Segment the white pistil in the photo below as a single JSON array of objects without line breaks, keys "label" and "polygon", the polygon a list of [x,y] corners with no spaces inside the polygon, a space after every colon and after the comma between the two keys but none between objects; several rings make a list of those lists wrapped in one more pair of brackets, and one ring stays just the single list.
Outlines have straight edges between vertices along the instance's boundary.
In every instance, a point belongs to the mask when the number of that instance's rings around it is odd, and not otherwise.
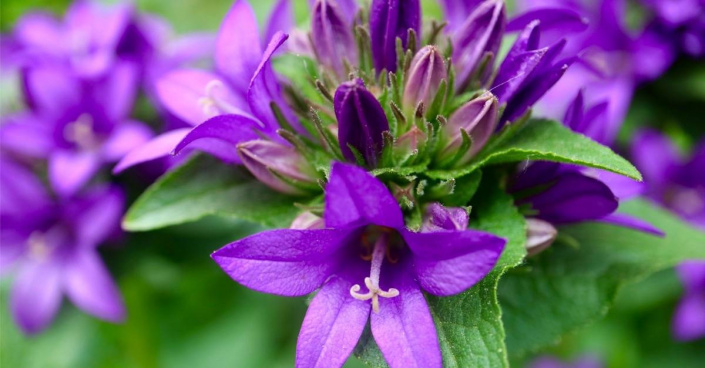
[{"label": "white pistil", "polygon": [[33,259],[41,261],[47,258],[51,252],[51,248],[47,244],[46,239],[43,233],[36,231],[31,233],[27,241],[29,252],[29,256]]},{"label": "white pistil", "polygon": [[98,140],[93,131],[93,118],[88,114],[83,113],[75,121],[66,125],[63,132],[65,139],[74,143],[84,150],[89,150],[97,146],[98,146]]},{"label": "white pistil", "polygon": [[240,109],[239,109],[215,95],[216,90],[220,89],[225,87],[222,81],[216,79],[207,83],[204,96],[198,99],[198,102],[201,106],[205,115],[211,117],[221,114],[226,114],[241,113]]},{"label": "white pistil", "polygon": [[361,288],[358,283],[350,288],[350,295],[356,299],[364,301],[372,299],[372,308],[375,313],[379,311],[379,297],[392,298],[399,295],[399,291],[395,288],[391,288],[387,291],[381,290],[379,286],[379,281],[382,263],[385,257],[387,244],[386,234],[381,234],[377,240],[374,248],[371,263],[370,277],[365,277],[364,282],[369,291],[363,294],[359,292]]}]

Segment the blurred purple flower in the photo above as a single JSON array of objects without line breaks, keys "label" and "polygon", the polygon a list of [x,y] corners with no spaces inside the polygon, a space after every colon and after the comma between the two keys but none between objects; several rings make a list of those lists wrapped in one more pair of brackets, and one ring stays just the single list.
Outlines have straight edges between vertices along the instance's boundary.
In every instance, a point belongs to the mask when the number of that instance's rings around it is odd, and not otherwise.
[{"label": "blurred purple flower", "polygon": [[25,73],[26,94],[33,102],[31,110],[6,117],[5,122],[0,129],[0,138],[3,150],[24,157],[44,159],[48,161],[48,176],[52,187],[57,194],[68,197],[80,190],[98,171],[103,165],[116,162],[132,149],[151,138],[151,132],[146,125],[128,118],[136,94],[137,73],[130,63],[117,63],[101,77],[87,80],[75,75],[71,69],[61,67],[41,66],[30,68]]},{"label": "blurred purple flower", "polygon": [[672,329],[676,338],[683,341],[699,339],[705,336],[705,261],[701,260],[694,260],[681,263],[677,268],[678,273],[684,285],[685,291],[684,295],[677,307],[673,320]]},{"label": "blurred purple flower", "polygon": [[27,334],[38,333],[47,327],[59,310],[63,293],[78,307],[88,313],[105,320],[119,322],[124,319],[125,311],[119,291],[102,262],[96,248],[110,237],[118,232],[123,209],[124,196],[118,188],[105,186],[91,189],[80,196],[53,201],[40,182],[29,170],[4,158],[0,162],[0,228],[1,232],[0,273],[5,274],[9,271],[13,271],[15,278],[10,296],[11,312],[19,327]]},{"label": "blurred purple flower", "polygon": [[[289,36],[275,31],[266,48],[262,49],[256,18],[250,5],[244,0],[237,0],[226,16],[217,35],[215,49],[215,72],[193,69],[176,69],[162,76],[157,83],[157,94],[161,104],[170,112],[191,126],[166,132],[128,154],[115,168],[114,172],[120,172],[132,166],[169,155],[173,152],[179,152],[188,146],[207,152],[227,162],[240,163],[235,144],[248,140],[257,139],[256,129],[275,139],[275,131],[279,125],[272,109],[272,104],[278,106],[289,123],[301,130],[297,121],[283,100],[280,88],[269,60]],[[287,27],[291,25],[285,13],[290,9],[286,0],[281,0],[272,15],[268,33],[275,27]]]},{"label": "blurred purple flower", "polygon": [[[346,164],[334,163],[326,190],[325,228],[309,230],[287,229],[265,231],[227,245],[211,256],[234,280],[257,291],[287,296],[301,296],[320,288],[311,302],[298,337],[296,367],[341,367],[353,350],[369,318],[373,335],[390,367],[442,367],[441,355],[433,320],[421,290],[434,295],[445,296],[462,292],[482,279],[494,266],[505,244],[505,240],[489,234],[463,228],[468,219],[453,222],[440,219],[432,222],[442,228],[432,232],[413,232],[406,229],[400,207],[390,192],[382,183],[360,168]],[[363,280],[367,291],[361,293]]]},{"label": "blurred purple flower", "polygon": [[656,15],[648,26],[651,30],[660,34],[674,43],[676,47],[693,56],[700,57],[705,56],[705,1],[699,0],[640,0],[644,5],[654,11]]},{"label": "blurred purple flower", "polygon": [[647,187],[646,194],[649,198],[667,208],[699,228],[705,229],[705,141],[701,142],[688,160],[683,158],[674,144],[664,135],[653,130],[644,130],[636,135],[632,147],[632,159],[635,165],[643,174]]}]

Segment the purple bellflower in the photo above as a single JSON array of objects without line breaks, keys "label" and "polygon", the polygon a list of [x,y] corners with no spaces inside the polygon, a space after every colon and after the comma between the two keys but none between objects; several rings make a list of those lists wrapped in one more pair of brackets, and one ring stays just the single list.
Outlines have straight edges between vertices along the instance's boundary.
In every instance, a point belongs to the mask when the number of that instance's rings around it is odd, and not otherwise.
[{"label": "purple bellflower", "polygon": [[673,319],[672,330],[676,338],[683,341],[699,339],[705,336],[705,261],[701,260],[685,261],[676,268],[686,290],[677,308]]},{"label": "purple bellflower", "polygon": [[161,77],[157,84],[157,94],[160,101],[167,110],[191,126],[166,132],[131,152],[116,166],[115,172],[120,172],[137,164],[167,156],[174,152],[178,153],[187,146],[207,152],[227,162],[240,163],[235,144],[258,138],[256,130],[274,138],[278,124],[271,105],[276,104],[292,126],[299,128],[297,121],[283,100],[280,87],[269,60],[289,36],[271,30],[291,26],[285,13],[290,10],[285,0],[280,1],[271,17],[273,22],[267,31],[273,34],[266,48],[262,49],[256,18],[250,5],[244,0],[237,0],[226,16],[217,35],[215,49],[215,72],[193,69],[177,69]]},{"label": "purple bellflower", "polygon": [[103,165],[116,162],[132,149],[151,138],[151,132],[146,125],[128,118],[136,92],[136,70],[125,63],[120,63],[102,77],[88,80],[77,77],[72,70],[61,67],[40,66],[29,69],[26,73],[26,92],[33,102],[33,109],[6,118],[7,123],[0,127],[0,135],[3,150],[25,157],[48,160],[48,176],[52,187],[57,194],[68,197],[80,190],[98,171]]},{"label": "purple bellflower", "polygon": [[407,77],[403,95],[403,104],[408,108],[416,109],[418,103],[423,103],[428,109],[436,95],[443,80],[447,80],[447,69],[441,52],[436,46],[428,45],[420,49],[412,59]]},{"label": "purple bellflower", "polygon": [[669,209],[698,228],[705,229],[705,141],[701,142],[690,158],[684,159],[679,153],[675,145],[665,136],[653,130],[645,130],[636,135],[632,148],[632,158],[635,165],[643,174],[647,187],[646,196],[657,203]]},{"label": "purple bellflower", "polygon": [[66,295],[76,306],[90,314],[107,321],[118,322],[124,320],[125,312],[119,291],[102,262],[96,248],[118,232],[123,208],[124,196],[116,187],[96,187],[78,196],[54,201],[45,190],[40,180],[22,166],[3,158],[0,162],[0,206],[1,232],[0,273],[5,274],[12,271],[14,278],[10,299],[12,316],[24,333],[31,334],[38,333],[48,326],[58,311],[61,303],[62,296]]},{"label": "purple bellflower", "polygon": [[356,156],[352,149],[355,149],[368,166],[375,167],[382,151],[384,141],[383,133],[389,130],[389,124],[382,106],[373,94],[366,90],[364,83],[360,78],[341,84],[335,92],[334,101],[335,112],[338,123],[338,136],[340,148],[346,159],[352,162],[356,162]]},{"label": "purple bellflower", "polygon": [[[593,106],[603,101],[610,101],[606,119],[602,119],[606,136],[606,143],[611,145],[623,122],[635,88],[639,83],[656,78],[670,65],[674,58],[674,51],[668,40],[648,27],[635,33],[628,30],[623,23],[626,18],[625,0],[602,0],[594,2],[579,2],[567,0],[525,0],[518,2],[519,8],[533,14],[545,12],[549,9],[576,13],[587,20],[589,26],[586,31],[569,39],[561,54],[569,56],[579,55],[573,64],[560,80],[535,106],[534,111],[540,115],[559,119],[580,88],[584,91],[586,104]],[[516,19],[508,24],[509,29],[516,20],[519,26],[521,19]]]},{"label": "purple bellflower", "polygon": [[421,34],[421,6],[419,0],[373,0],[371,5],[370,14],[370,32],[372,52],[374,66],[378,73],[384,70],[391,72],[396,71],[397,65],[397,54],[396,52],[397,38],[401,39],[403,47],[406,47],[409,30],[413,30],[419,38]]},{"label": "purple bellflower", "polygon": [[651,29],[661,34],[675,44],[675,46],[691,56],[701,57],[705,55],[705,2],[701,0],[642,0],[641,3],[655,12],[656,16],[648,26]]},{"label": "purple bellflower", "polygon": [[232,243],[215,252],[212,257],[228,275],[238,282],[257,291],[287,296],[305,295],[321,288],[311,302],[298,337],[296,367],[341,367],[351,353],[369,320],[373,335],[390,367],[441,367],[442,360],[433,320],[421,289],[433,295],[446,296],[462,292],[476,283],[492,270],[506,241],[491,234],[466,229],[468,216],[453,210],[445,214],[439,207],[431,210],[438,219],[429,221],[434,224],[433,232],[414,232],[405,228],[401,210],[394,197],[382,183],[359,167],[334,162],[327,187],[324,216],[325,228],[285,229],[266,231]]}]

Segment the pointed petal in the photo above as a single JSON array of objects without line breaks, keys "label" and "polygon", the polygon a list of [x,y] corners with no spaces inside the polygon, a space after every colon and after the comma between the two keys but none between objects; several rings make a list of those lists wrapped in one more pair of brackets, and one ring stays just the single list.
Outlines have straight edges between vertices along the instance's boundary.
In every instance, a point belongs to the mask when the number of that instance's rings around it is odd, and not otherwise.
[{"label": "pointed petal", "polygon": [[278,0],[274,6],[267,22],[267,28],[264,36],[263,43],[271,40],[276,33],[280,31],[286,33],[288,33],[293,30],[295,26],[293,10],[291,4],[291,0]]},{"label": "pointed petal", "polygon": [[19,327],[27,334],[35,334],[46,328],[59,310],[62,295],[61,290],[61,271],[59,266],[53,262],[42,262],[30,261],[25,263],[17,276],[12,288],[10,303],[12,315]]},{"label": "pointed petal", "polygon": [[601,222],[624,227],[662,237],[666,235],[663,231],[648,222],[638,218],[623,214],[613,213],[597,220],[599,222]]},{"label": "pointed petal", "polygon": [[[222,77],[212,73],[195,69],[180,69],[168,73],[159,78],[156,84],[157,95],[160,101],[170,112],[191,125],[198,125],[214,115],[249,110],[243,98],[232,92],[225,82]],[[218,100],[219,104],[210,103]]]},{"label": "pointed petal", "polygon": [[262,51],[256,17],[253,10],[246,0],[236,0],[232,7],[221,24],[216,41],[215,64],[217,71],[228,78],[229,82],[233,85],[236,92],[244,94],[247,90],[251,79],[261,59]]},{"label": "pointed petal", "polygon": [[599,180],[609,187],[613,194],[620,200],[625,200],[633,198],[643,194],[646,189],[646,184],[635,180],[628,177],[604,170],[589,168],[584,168],[580,171],[586,175],[593,177]]},{"label": "pointed petal", "polygon": [[332,168],[329,181],[325,190],[325,209],[324,214],[326,226],[335,228],[348,226],[374,224],[397,229],[405,227],[401,210],[397,202],[385,185],[363,169],[356,166],[335,162]]},{"label": "pointed petal", "polygon": [[258,122],[245,116],[235,115],[221,115],[210,119],[203,123],[195,127],[178,143],[174,149],[176,155],[188,147],[200,149],[205,151],[227,162],[237,163],[242,162],[237,151],[237,144],[247,141],[260,138],[255,132],[258,127]]},{"label": "pointed petal", "polygon": [[81,89],[79,82],[68,70],[57,67],[47,66],[33,68],[28,71],[26,77],[26,92],[35,109],[47,114],[51,117],[57,117],[62,115],[67,106],[72,106],[80,102],[79,92]]},{"label": "pointed petal", "polygon": [[705,335],[705,299],[701,294],[693,293],[684,296],[677,308],[674,316],[672,328],[674,334],[677,339],[682,341],[693,340],[700,338]]},{"label": "pointed petal", "polygon": [[296,368],[333,368],[340,367],[344,364],[356,345],[364,329],[370,313],[370,302],[357,300],[351,297],[350,290],[354,283],[346,277],[334,276],[321,288],[312,301],[303,322],[297,343]]},{"label": "pointed petal", "polygon": [[0,157],[0,214],[24,217],[23,214],[45,207],[49,207],[50,199],[48,194],[42,182],[28,169],[4,157]]},{"label": "pointed petal", "polygon": [[457,231],[438,231],[430,233],[417,233],[405,230],[401,233],[414,254],[414,271],[418,282],[422,289],[434,295],[445,296],[459,293],[469,288],[478,282],[490,272],[496,263],[504,248],[506,240],[491,234],[473,230]]},{"label": "pointed petal", "polygon": [[102,156],[109,162],[114,162],[120,160],[128,153],[137,147],[143,146],[152,138],[153,134],[148,126],[140,122],[134,121],[127,121],[116,126],[111,135],[104,143],[102,149]]},{"label": "pointed petal", "polygon": [[331,229],[309,230],[280,229],[262,232],[229,244],[213,253],[212,258],[233,280],[257,291],[287,296],[298,296],[307,294],[318,288],[338,267],[338,252],[346,243],[351,232],[347,230]]},{"label": "pointed petal", "polygon": [[570,172],[559,176],[557,180],[551,187],[540,193],[527,199],[526,202],[531,203],[533,209],[538,211],[538,217],[554,224],[560,224],[599,219],[608,215],[615,211],[618,205],[617,199],[607,186],[598,180],[578,173]]},{"label": "pointed petal", "polygon": [[102,319],[114,322],[120,322],[124,320],[126,312],[119,290],[96,252],[92,250],[82,249],[77,251],[70,256],[64,268],[64,280],[67,296],[76,306],[88,313]]},{"label": "pointed petal", "polygon": [[667,180],[680,160],[678,152],[674,144],[664,135],[654,130],[645,130],[638,133],[635,137],[632,146],[632,158],[635,165],[643,175],[646,182],[652,186],[660,186]]},{"label": "pointed petal", "polygon": [[83,185],[87,183],[98,170],[101,163],[98,156],[94,152],[71,151],[64,150],[53,153],[49,160],[48,167],[50,183],[57,194],[61,196],[70,196],[80,190]]},{"label": "pointed petal", "polygon": [[94,85],[93,93],[96,101],[100,101],[105,110],[106,115],[113,121],[119,121],[128,117],[133,107],[138,92],[139,74],[137,67],[133,63],[125,62],[119,62],[112,66],[110,71],[104,79]]},{"label": "pointed petal", "polygon": [[564,8],[558,8],[540,7],[542,8],[533,9],[522,13],[513,19],[508,23],[506,28],[507,32],[519,31],[523,29],[532,22],[537,20],[540,22],[542,30],[542,40],[543,44],[550,44],[569,34],[583,32],[588,28],[588,20],[580,13],[572,9]]},{"label": "pointed petal", "polygon": [[267,131],[274,132],[279,126],[271,106],[273,102],[280,108],[283,114],[291,125],[299,131],[303,133],[297,119],[289,109],[282,96],[279,83],[275,74],[272,68],[270,59],[277,49],[287,40],[289,36],[281,32],[277,32],[270,41],[263,55],[260,63],[253,74],[247,93],[247,100],[251,109],[253,114],[265,125]]},{"label": "pointed petal", "polygon": [[99,245],[120,230],[120,220],[124,211],[125,195],[116,185],[110,187],[102,187],[93,190],[86,194],[80,207],[71,217],[74,222],[78,246],[92,248]]},{"label": "pointed petal", "polygon": [[131,167],[145,162],[169,156],[176,146],[192,129],[187,128],[181,128],[157,136],[143,145],[131,151],[120,160],[113,170],[113,174],[118,174]]},{"label": "pointed petal", "polygon": [[399,295],[392,298],[379,298],[379,312],[371,313],[371,325],[372,333],[390,368],[427,368],[442,367],[442,359],[436,331],[430,311],[421,291],[411,278],[408,272],[400,272],[390,284],[399,290]]},{"label": "pointed petal", "polygon": [[0,140],[2,148],[24,156],[36,158],[46,158],[55,144],[51,125],[40,119],[39,117],[29,113],[20,113],[15,115],[5,117],[0,125]]}]

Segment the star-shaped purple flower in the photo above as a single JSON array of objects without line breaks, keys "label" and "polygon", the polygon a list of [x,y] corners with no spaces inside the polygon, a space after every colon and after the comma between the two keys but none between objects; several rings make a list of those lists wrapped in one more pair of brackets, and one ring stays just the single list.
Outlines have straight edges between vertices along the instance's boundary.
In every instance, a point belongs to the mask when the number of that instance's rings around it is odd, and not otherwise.
[{"label": "star-shaped purple flower", "polygon": [[52,200],[37,177],[22,166],[3,158],[0,162],[0,232],[2,236],[0,243],[0,273],[5,274],[10,270],[15,274],[10,300],[12,315],[21,329],[28,334],[38,333],[47,327],[58,311],[64,294],[79,308],[101,319],[118,322],[124,319],[125,311],[119,291],[102,262],[96,248],[118,232],[123,208],[124,196],[118,188],[104,186],[92,189],[79,196],[57,201]]},{"label": "star-shaped purple flower", "polygon": [[215,252],[212,257],[234,280],[257,291],[287,296],[301,296],[320,288],[310,305],[299,334],[296,367],[341,367],[351,353],[369,320],[373,336],[391,367],[441,367],[442,363],[435,327],[422,290],[434,295],[447,296],[462,292],[481,280],[493,268],[505,245],[505,240],[490,234],[467,229],[467,214],[450,211],[436,215],[435,227],[424,227],[434,232],[414,232],[405,228],[402,212],[394,197],[382,183],[359,167],[334,162],[326,190],[325,229],[283,229],[266,231],[232,243]]}]

